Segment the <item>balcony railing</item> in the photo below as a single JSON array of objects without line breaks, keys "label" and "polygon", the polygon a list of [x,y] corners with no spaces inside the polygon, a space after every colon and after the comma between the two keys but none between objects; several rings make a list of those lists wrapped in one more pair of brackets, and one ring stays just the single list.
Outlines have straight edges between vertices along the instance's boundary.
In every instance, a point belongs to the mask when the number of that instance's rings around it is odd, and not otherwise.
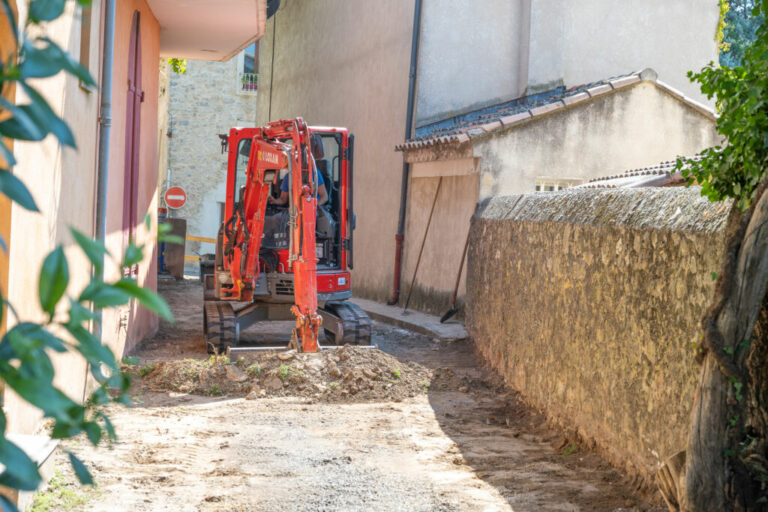
[{"label": "balcony railing", "polygon": [[258,85],[258,74],[252,73],[239,73],[238,78],[237,87],[238,92],[242,94],[251,94],[255,95],[257,93]]}]

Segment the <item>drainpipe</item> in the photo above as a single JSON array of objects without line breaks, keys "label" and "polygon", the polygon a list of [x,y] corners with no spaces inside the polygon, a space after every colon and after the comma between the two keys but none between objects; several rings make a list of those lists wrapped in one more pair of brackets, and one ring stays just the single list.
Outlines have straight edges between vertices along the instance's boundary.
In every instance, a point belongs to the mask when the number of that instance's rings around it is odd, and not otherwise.
[{"label": "drainpipe", "polygon": [[[396,246],[394,265],[394,277],[392,297],[387,303],[392,306],[399,303],[401,278],[402,257],[404,242],[404,234],[409,173],[409,164],[404,160],[403,164],[398,226],[395,238]],[[405,127],[405,140],[409,140],[412,134],[414,105],[421,23],[421,14],[422,0],[415,0],[409,80],[406,120]]]},{"label": "drainpipe", "polygon": [[[101,81],[101,99],[99,119],[99,127],[96,214],[96,240],[104,245],[106,238],[107,194],[109,154],[109,145],[111,125],[111,106],[115,21],[115,10],[116,0],[105,0],[104,44],[102,58]],[[102,340],[101,311],[97,310],[94,325],[94,334],[101,343]],[[104,279],[102,263],[102,270],[97,270],[95,277],[98,281]]]}]

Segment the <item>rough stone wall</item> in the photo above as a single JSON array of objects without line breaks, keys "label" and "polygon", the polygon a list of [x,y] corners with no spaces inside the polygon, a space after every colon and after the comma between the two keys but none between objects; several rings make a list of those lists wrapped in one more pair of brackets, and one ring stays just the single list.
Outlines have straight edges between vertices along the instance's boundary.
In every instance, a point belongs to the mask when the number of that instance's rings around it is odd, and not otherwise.
[{"label": "rough stone wall", "polygon": [[715,288],[711,273],[720,271],[727,204],[711,204],[694,189],[585,190],[493,198],[474,216],[468,258],[467,327],[480,352],[513,388],[520,390],[534,406],[587,441],[595,443],[614,463],[651,480],[660,462],[684,447],[699,369],[693,358],[693,346],[699,338],[699,322]]},{"label": "rough stone wall", "polygon": [[[222,155],[218,134],[228,133],[231,128],[237,126],[255,126],[257,96],[237,92],[237,69],[238,57],[224,63],[188,60],[186,73],[180,75],[171,72],[167,141],[168,145],[168,167],[170,171],[170,185],[183,187],[187,195],[187,204],[174,212],[174,216],[187,219],[187,234],[200,237],[215,238],[220,222],[220,203],[225,201],[227,155]],[[186,245],[187,256],[214,252],[214,244],[188,241]],[[196,261],[188,261],[186,266],[196,268]],[[161,195],[167,188],[167,181],[161,184]]]}]

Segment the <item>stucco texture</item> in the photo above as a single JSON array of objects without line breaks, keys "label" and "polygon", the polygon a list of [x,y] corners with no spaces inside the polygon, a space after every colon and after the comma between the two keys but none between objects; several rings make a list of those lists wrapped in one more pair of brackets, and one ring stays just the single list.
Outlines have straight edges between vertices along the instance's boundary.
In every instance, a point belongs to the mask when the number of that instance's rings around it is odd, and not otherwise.
[{"label": "stucco texture", "polygon": [[[232,127],[254,126],[256,116],[257,96],[238,93],[239,77],[237,71],[238,57],[225,62],[212,62],[188,60],[186,73],[182,74],[170,73],[168,127],[163,143],[168,145],[168,159],[166,164],[170,171],[170,186],[180,186],[186,191],[187,201],[183,207],[172,212],[174,216],[187,219],[187,235],[215,239],[221,221],[220,204],[225,201],[227,156],[221,152],[219,134],[228,134]],[[186,245],[186,254],[190,256],[215,252],[215,244],[189,240]],[[162,195],[165,191],[168,183],[163,181],[160,185]],[[187,261],[188,266],[197,266],[197,261]]]},{"label": "stucco texture", "polygon": [[[85,91],[74,77],[61,73],[54,77],[39,81],[36,85],[54,110],[68,122],[78,145],[77,149],[63,148],[51,135],[40,143],[17,143],[14,149],[18,164],[15,171],[32,193],[42,212],[30,213],[13,204],[11,227],[9,297],[23,320],[44,320],[37,297],[39,269],[45,256],[59,244],[63,246],[69,262],[70,278],[67,294],[76,297],[90,279],[90,264],[68,233],[71,226],[90,236],[95,235],[96,167],[99,95],[98,90]],[[126,0],[117,3],[114,89],[108,207],[108,247],[114,256],[123,253],[122,231],[123,163],[128,35],[134,8],[142,11],[143,78],[146,97],[142,114],[142,153],[139,204],[142,211],[155,212],[154,198],[156,186],[157,74],[159,28],[144,0]],[[53,355],[52,359],[56,374],[56,384],[75,399],[82,400],[87,376],[87,367],[83,358],[67,353]],[[68,2],[64,16],[46,27],[46,34],[72,54],[78,56],[80,47],[80,11],[74,2]],[[32,433],[41,414],[9,391],[4,398],[10,432]],[[107,311],[103,319],[104,342],[120,357],[126,344],[126,331],[120,328],[120,312]],[[100,3],[94,3],[90,56],[90,72],[98,80],[100,76],[101,18]],[[140,265],[139,282],[151,288],[156,287],[153,254],[155,234],[140,233],[137,243],[146,243],[147,260]],[[156,328],[157,318],[144,310],[132,312],[134,321],[128,334],[128,346]],[[120,274],[116,266],[110,266],[108,278],[115,278]],[[20,19],[24,19],[27,3],[19,3]],[[27,101],[22,95],[16,95],[19,103]]]},{"label": "stucco texture", "polygon": [[557,423],[576,430],[581,439],[594,443],[615,463],[651,480],[661,461],[684,448],[699,368],[694,361],[694,346],[699,337],[699,322],[715,287],[710,273],[720,271],[727,204],[714,204],[700,197],[698,189],[671,188],[597,191],[585,190],[494,198],[473,218],[468,264],[467,327],[480,352],[505,380]]},{"label": "stucco texture", "polygon": [[717,62],[717,47],[715,35],[719,14],[718,1],[680,0],[676,1],[652,0],[615,2],[608,0],[583,0],[575,4],[562,0],[532,0],[530,30],[530,64],[528,81],[529,89],[546,88],[554,82],[562,81],[567,87],[604,79],[613,76],[650,67],[657,71],[661,79],[698,101],[712,104],[686,76],[687,70],[699,70],[711,61]]},{"label": "stucco texture", "polygon": [[521,96],[525,92],[527,74],[529,9],[530,0],[448,0],[430,1],[423,1],[419,59],[419,78],[416,123],[421,124],[466,110],[500,102]]},{"label": "stucco texture", "polygon": [[588,102],[560,110],[544,117],[473,141],[474,156],[480,158],[480,199],[495,196],[534,192],[537,177],[578,178],[585,181],[674,159],[678,156],[691,156],[720,142],[712,115],[707,115],[674,97],[651,81],[643,81],[633,86],[600,96]]},{"label": "stucco texture", "polygon": [[[467,235],[470,227],[470,220],[475,210],[478,191],[478,175],[472,174],[464,176],[443,176],[436,202],[435,196],[440,177],[410,179],[408,203],[410,207],[406,219],[406,231],[409,235],[404,249],[403,275],[401,289],[401,301],[403,304],[413,282],[413,288],[409,308],[441,315],[449,308]],[[464,304],[466,266],[465,262],[458,290],[458,304]],[[414,282],[413,276],[423,241],[424,246],[421,262]],[[424,236],[433,202],[435,206],[431,223],[425,240]]]},{"label": "stucco texture", "polygon": [[[318,2],[283,0],[280,10],[268,22],[266,35],[262,38],[257,119],[258,126],[270,120],[301,116],[311,125],[347,127],[355,136],[354,173],[354,206],[357,217],[357,226],[354,236],[355,266],[352,276],[352,287],[355,294],[378,300],[384,300],[391,292],[395,235],[397,224],[401,180],[402,156],[392,149],[403,140],[406,111],[413,8],[413,1],[382,2],[374,0],[329,0]],[[271,76],[273,37],[275,41],[274,76]]]},{"label": "stucco texture", "polygon": [[[116,16],[112,108],[113,117],[110,142],[107,219],[107,247],[115,256],[124,252],[123,211],[125,166],[126,120],[130,34],[134,12],[139,11],[142,52],[142,76],[141,89],[144,93],[144,100],[141,104],[137,206],[137,226],[135,244],[144,246],[145,259],[139,264],[137,278],[139,285],[155,290],[157,286],[157,256],[156,251],[158,199],[157,195],[159,74],[158,69],[160,37],[160,26],[145,0],[122,0],[116,4]],[[158,317],[132,300],[130,306],[104,311],[104,341],[119,357],[157,329]],[[112,266],[104,271],[107,277],[113,279],[119,276],[119,267]],[[147,214],[152,220],[150,230],[145,229],[143,220]]]}]

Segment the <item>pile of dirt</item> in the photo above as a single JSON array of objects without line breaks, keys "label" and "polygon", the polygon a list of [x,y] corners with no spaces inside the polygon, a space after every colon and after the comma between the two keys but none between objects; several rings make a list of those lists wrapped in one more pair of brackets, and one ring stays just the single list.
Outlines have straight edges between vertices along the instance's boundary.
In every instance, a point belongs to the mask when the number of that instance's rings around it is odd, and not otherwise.
[{"label": "pile of dirt", "polygon": [[392,356],[377,349],[346,346],[340,349],[309,353],[284,352],[260,353],[240,358],[233,364],[224,356],[212,356],[208,359],[189,359],[159,362],[149,366],[134,366],[128,369],[139,376],[143,385],[152,391],[169,391],[212,396],[244,396],[250,399],[269,396],[301,396],[329,402],[344,402],[378,400],[399,400],[427,392],[433,384],[441,389],[467,390],[449,369],[431,370],[415,362],[403,362]]}]

